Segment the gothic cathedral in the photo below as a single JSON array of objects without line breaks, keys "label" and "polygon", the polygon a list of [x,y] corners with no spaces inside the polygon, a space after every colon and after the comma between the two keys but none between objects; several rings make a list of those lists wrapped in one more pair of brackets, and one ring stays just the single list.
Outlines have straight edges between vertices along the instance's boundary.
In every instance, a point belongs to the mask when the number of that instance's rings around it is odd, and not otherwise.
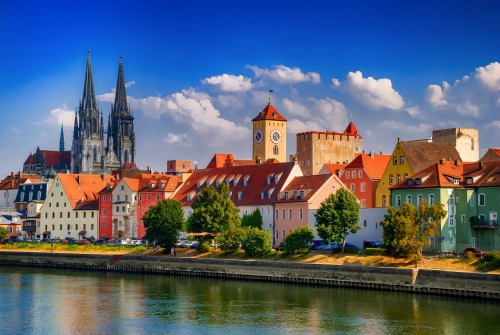
[{"label": "gothic cathedral", "polygon": [[287,119],[282,116],[273,106],[269,100],[268,105],[252,120],[253,126],[253,135],[252,156],[255,161],[263,163],[270,159],[275,159],[282,163],[287,162],[286,155],[286,125]]},{"label": "gothic cathedral", "polygon": [[108,121],[107,131],[105,131],[102,111],[99,108],[95,93],[90,54],[89,50],[87,60],[83,96],[75,114],[73,137],[71,152],[71,173],[108,173],[121,167],[126,163],[136,163],[134,119],[127,101],[123,66],[121,55],[118,70],[118,75],[115,96],[115,101],[112,105]]}]

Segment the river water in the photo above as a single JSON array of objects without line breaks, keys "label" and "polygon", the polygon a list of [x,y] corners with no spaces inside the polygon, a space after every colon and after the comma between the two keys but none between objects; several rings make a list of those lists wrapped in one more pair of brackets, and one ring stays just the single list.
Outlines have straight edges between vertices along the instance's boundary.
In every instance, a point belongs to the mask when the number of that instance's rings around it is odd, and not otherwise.
[{"label": "river water", "polygon": [[0,267],[0,313],[1,319],[0,334],[256,334],[500,334],[500,302],[391,292],[360,290],[343,288],[303,286],[287,284],[251,282],[156,275],[101,273],[65,270]]}]

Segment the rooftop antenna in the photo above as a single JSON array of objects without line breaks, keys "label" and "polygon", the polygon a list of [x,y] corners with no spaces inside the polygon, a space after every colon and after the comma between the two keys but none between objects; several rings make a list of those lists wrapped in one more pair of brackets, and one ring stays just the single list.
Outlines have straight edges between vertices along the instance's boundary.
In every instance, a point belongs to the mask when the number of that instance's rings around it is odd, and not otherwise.
[{"label": "rooftop antenna", "polygon": [[269,91],[268,101],[268,105],[271,105],[271,94],[273,91],[273,89],[269,89],[268,91]]}]

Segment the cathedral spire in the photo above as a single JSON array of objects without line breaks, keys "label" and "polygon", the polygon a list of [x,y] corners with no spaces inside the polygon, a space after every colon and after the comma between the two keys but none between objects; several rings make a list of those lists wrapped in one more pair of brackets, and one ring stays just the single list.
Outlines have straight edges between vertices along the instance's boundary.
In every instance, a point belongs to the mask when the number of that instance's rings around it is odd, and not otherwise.
[{"label": "cathedral spire", "polygon": [[59,149],[60,153],[63,153],[64,151],[64,138],[63,125],[62,123],[61,128],[60,138]]},{"label": "cathedral spire", "polygon": [[97,109],[96,97],[95,94],[93,76],[92,71],[92,67],[90,55],[90,50],[89,48],[88,53],[85,78],[83,96],[81,104],[81,107],[85,110],[93,109]]},{"label": "cathedral spire", "polygon": [[122,61],[122,57],[120,54],[120,60],[119,65],[117,82],[116,87],[115,99],[114,106],[116,115],[120,115],[127,116],[130,114],[128,107],[125,83],[123,65]]}]

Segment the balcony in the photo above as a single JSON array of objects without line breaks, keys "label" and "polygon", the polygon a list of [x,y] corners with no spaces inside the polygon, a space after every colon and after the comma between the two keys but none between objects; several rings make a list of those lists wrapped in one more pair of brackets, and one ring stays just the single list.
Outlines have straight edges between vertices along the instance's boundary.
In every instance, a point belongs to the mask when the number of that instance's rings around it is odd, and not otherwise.
[{"label": "balcony", "polygon": [[495,220],[478,220],[471,223],[471,228],[478,229],[498,229],[498,222]]},{"label": "balcony", "polygon": [[36,226],[23,226],[22,229],[22,231],[27,232],[36,232]]}]

